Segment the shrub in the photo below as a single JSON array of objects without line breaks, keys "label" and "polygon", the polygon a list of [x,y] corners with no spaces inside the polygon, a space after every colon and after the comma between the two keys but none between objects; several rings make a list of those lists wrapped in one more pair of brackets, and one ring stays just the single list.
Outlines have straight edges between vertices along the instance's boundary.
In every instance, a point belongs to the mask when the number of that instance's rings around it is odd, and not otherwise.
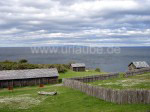
[{"label": "shrub", "polygon": [[19,63],[10,61],[7,60],[3,62],[0,62],[0,70],[16,70],[29,69],[33,69],[40,68],[38,69],[47,68],[57,68],[57,69],[59,73],[63,73],[67,71],[68,67],[69,68],[67,64],[31,64],[27,63],[28,61],[24,59],[21,60],[18,62]]},{"label": "shrub", "polygon": [[2,62],[0,63],[15,63],[15,62],[8,60],[6,60]]},{"label": "shrub", "polygon": [[63,64],[63,65],[66,69],[70,69],[70,64]]},{"label": "shrub", "polygon": [[29,61],[25,59],[21,59],[20,61],[19,59],[19,63],[27,63]]},{"label": "shrub", "polygon": [[65,73],[67,70],[64,66],[60,64],[55,64],[57,65],[54,65],[56,69],[57,67],[58,72],[61,73]]},{"label": "shrub", "polygon": [[5,60],[4,62],[0,62],[0,70],[13,70],[26,69],[32,69],[39,68],[38,65],[25,63],[9,62],[11,61],[7,62],[9,61],[6,62]]},{"label": "shrub", "polygon": [[58,72],[61,73],[62,73],[66,72],[68,68],[66,64],[38,64],[38,67],[41,68],[57,68]]},{"label": "shrub", "polygon": [[2,62],[0,62],[0,70],[11,70],[14,65],[17,64],[16,62],[6,61]]},{"label": "shrub", "polygon": [[58,79],[58,83],[62,83],[62,79]]},{"label": "shrub", "polygon": [[101,72],[100,68],[96,68],[95,71],[97,72]]}]

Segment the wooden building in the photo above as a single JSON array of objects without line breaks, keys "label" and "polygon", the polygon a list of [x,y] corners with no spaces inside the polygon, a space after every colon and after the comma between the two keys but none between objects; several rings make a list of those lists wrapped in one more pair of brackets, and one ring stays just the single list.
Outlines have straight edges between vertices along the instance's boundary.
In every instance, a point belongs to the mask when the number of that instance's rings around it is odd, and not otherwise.
[{"label": "wooden building", "polygon": [[131,71],[139,69],[146,68],[150,67],[147,62],[143,61],[140,61],[136,62],[132,62],[128,65],[128,69]]},{"label": "wooden building", "polygon": [[53,84],[58,82],[58,76],[59,76],[58,72],[56,68],[51,68],[53,69],[36,69],[20,70],[10,70],[0,71],[0,88],[13,87],[32,86],[34,85],[47,84]]},{"label": "wooden building", "polygon": [[85,64],[83,63],[74,63],[76,64],[71,64],[71,69],[74,71],[85,71]]}]

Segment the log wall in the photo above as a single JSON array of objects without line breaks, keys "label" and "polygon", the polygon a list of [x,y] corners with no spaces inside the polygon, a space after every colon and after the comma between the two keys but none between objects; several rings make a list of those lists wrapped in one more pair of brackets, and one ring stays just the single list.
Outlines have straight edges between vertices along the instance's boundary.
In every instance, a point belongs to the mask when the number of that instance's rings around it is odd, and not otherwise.
[{"label": "log wall", "polygon": [[72,67],[72,70],[78,72],[85,71],[85,67]]}]

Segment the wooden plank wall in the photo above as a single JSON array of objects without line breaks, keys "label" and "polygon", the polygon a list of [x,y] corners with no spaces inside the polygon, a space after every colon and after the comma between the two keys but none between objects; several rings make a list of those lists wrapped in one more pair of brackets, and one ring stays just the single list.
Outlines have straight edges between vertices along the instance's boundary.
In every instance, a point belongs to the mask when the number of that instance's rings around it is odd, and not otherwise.
[{"label": "wooden plank wall", "polygon": [[15,87],[31,86],[33,86],[43,84],[54,84],[58,83],[58,77],[51,77],[49,78],[41,78],[27,79],[14,80],[10,80],[0,81],[0,88]]}]

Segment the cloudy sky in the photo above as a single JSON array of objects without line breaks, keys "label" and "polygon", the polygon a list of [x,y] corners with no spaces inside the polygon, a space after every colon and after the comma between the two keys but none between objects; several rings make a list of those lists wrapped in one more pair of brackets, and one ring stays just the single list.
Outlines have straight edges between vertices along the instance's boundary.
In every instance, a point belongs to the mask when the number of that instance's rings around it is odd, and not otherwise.
[{"label": "cloudy sky", "polygon": [[99,46],[150,46],[150,0],[0,0],[0,47],[8,47],[38,46],[61,45],[76,45]]}]

